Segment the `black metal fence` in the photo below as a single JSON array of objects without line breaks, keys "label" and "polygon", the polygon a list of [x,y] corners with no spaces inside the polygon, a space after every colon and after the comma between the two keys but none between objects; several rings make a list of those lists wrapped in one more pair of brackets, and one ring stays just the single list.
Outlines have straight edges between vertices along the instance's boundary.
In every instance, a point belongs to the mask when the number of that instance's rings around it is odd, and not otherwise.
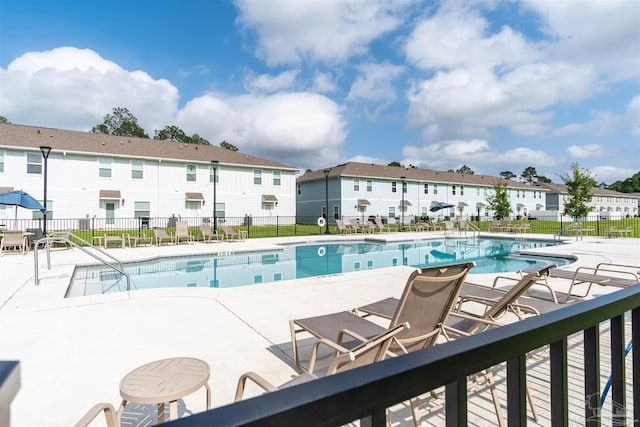
[{"label": "black metal fence", "polygon": [[[509,426],[522,426],[527,424],[526,385],[526,359],[529,352],[549,344],[549,392],[546,404],[549,409],[549,425],[557,426],[578,425],[634,425],[640,421],[640,347],[632,346],[631,396],[627,392],[625,369],[625,316],[630,313],[632,341],[640,342],[640,286],[633,286],[613,293],[461,339],[277,391],[167,423],[167,427],[242,426],[339,426],[361,418],[367,421],[366,425],[386,427],[386,408],[446,385],[446,426],[467,426],[467,376],[506,362],[506,401]],[[601,410],[600,325],[603,321],[610,324],[610,342],[604,348],[610,356],[611,381],[610,398],[615,409],[605,416]],[[582,386],[569,388],[568,337],[579,332],[583,337],[584,360],[582,366],[571,366],[571,370],[583,372]],[[583,409],[570,408],[569,402],[581,402]]]},{"label": "black metal fence", "polygon": [[[125,234],[152,237],[152,229],[174,229],[177,221],[186,221],[196,240],[202,240],[199,226],[209,226],[213,229],[213,217],[188,217],[172,216],[166,217],[115,218],[102,218],[94,217],[80,218],[48,219],[47,224],[47,231],[71,230],[75,234],[89,241],[96,236]],[[617,219],[604,219],[572,221],[560,220],[555,217],[547,219],[541,217],[533,219],[513,219],[511,225],[529,224],[528,232],[553,235],[559,233],[565,235],[579,234],[586,236],[628,237],[640,237],[640,218],[628,217]],[[244,230],[249,238],[277,237],[303,235],[320,235],[325,233],[326,227],[318,225],[318,216],[245,216],[218,218],[218,226],[231,226],[237,231]],[[43,228],[43,219],[6,219],[0,221],[0,228],[33,231]],[[491,221],[477,218],[473,216],[451,218],[454,222],[465,221],[473,223],[481,231],[490,231]],[[397,231],[401,219],[381,217],[380,220],[390,226],[391,230]],[[408,216],[404,218],[405,224],[414,224],[424,222],[419,216]],[[346,221],[352,219],[365,223],[370,219],[366,216],[342,217]],[[334,219],[329,218],[329,233],[338,233]],[[612,228],[620,232],[611,234]]]}]

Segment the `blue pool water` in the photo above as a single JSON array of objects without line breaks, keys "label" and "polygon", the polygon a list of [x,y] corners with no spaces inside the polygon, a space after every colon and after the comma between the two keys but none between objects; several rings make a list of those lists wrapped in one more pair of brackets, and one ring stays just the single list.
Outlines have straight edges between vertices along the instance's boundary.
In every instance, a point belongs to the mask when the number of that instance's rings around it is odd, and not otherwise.
[{"label": "blue pool water", "polygon": [[[131,276],[131,290],[173,287],[201,287],[224,288],[343,273],[403,265],[421,268],[462,262],[475,261],[477,265],[470,274],[505,272],[511,272],[544,266],[553,263],[564,264],[568,260],[564,259],[518,255],[520,251],[554,245],[554,242],[529,240],[446,238],[446,239],[388,243],[374,241],[342,242],[284,245],[281,250],[265,252],[240,252],[233,254],[162,258],[142,262],[126,263],[123,268]],[[67,293],[68,297],[126,291],[126,279],[120,274],[102,265],[77,267]]]}]

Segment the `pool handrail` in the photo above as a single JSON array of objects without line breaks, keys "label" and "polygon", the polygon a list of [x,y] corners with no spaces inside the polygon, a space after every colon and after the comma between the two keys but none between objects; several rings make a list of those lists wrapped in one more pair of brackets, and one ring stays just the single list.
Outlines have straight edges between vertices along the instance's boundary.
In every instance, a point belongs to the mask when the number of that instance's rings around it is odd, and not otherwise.
[{"label": "pool handrail", "polygon": [[[62,242],[78,249],[97,260],[103,264],[125,276],[127,280],[127,291],[130,291],[130,275],[124,271],[121,261],[112,255],[100,248],[92,244],[72,233],[69,233],[65,236],[50,236],[44,237],[35,242],[34,249],[34,271],[35,285],[38,286],[40,281],[39,274],[38,249],[43,242],[47,253],[47,267],[49,271],[51,269],[50,250],[52,241]],[[91,248],[114,261],[118,264],[116,266],[112,263],[87,249],[87,248]],[[69,237],[76,239],[87,246],[82,246],[71,240]]]}]

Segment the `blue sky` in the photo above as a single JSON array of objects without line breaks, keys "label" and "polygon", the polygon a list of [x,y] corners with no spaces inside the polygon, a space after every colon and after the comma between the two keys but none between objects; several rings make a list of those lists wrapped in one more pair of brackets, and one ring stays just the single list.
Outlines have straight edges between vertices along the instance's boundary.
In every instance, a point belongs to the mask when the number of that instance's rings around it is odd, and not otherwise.
[{"label": "blue sky", "polygon": [[188,134],[197,133],[216,145],[225,139],[245,152],[300,168],[320,169],[352,160],[384,164],[394,161],[427,169],[446,170],[468,165],[477,173],[494,175],[507,170],[519,175],[528,166],[557,183],[575,161],[599,182],[611,183],[640,172],[640,3],[636,0],[515,1],[321,0],[109,0],[0,0],[0,113],[13,123],[89,131],[116,107],[127,107],[150,136],[166,125],[178,125]]}]

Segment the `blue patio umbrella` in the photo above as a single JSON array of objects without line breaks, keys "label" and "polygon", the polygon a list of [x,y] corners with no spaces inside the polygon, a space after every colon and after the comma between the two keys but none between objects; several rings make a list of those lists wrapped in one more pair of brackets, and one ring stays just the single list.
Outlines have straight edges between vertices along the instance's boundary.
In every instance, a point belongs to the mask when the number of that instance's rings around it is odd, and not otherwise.
[{"label": "blue patio umbrella", "polygon": [[435,212],[440,210],[443,209],[454,207],[454,205],[443,202],[439,202],[431,206],[430,210],[431,212]]},{"label": "blue patio umbrella", "polygon": [[28,209],[35,210],[39,210],[44,213],[46,209],[43,205],[27,193],[21,190],[16,190],[6,193],[0,194],[0,205],[7,205],[16,206],[16,215],[15,213],[16,225],[17,223],[17,207],[19,206]]}]

